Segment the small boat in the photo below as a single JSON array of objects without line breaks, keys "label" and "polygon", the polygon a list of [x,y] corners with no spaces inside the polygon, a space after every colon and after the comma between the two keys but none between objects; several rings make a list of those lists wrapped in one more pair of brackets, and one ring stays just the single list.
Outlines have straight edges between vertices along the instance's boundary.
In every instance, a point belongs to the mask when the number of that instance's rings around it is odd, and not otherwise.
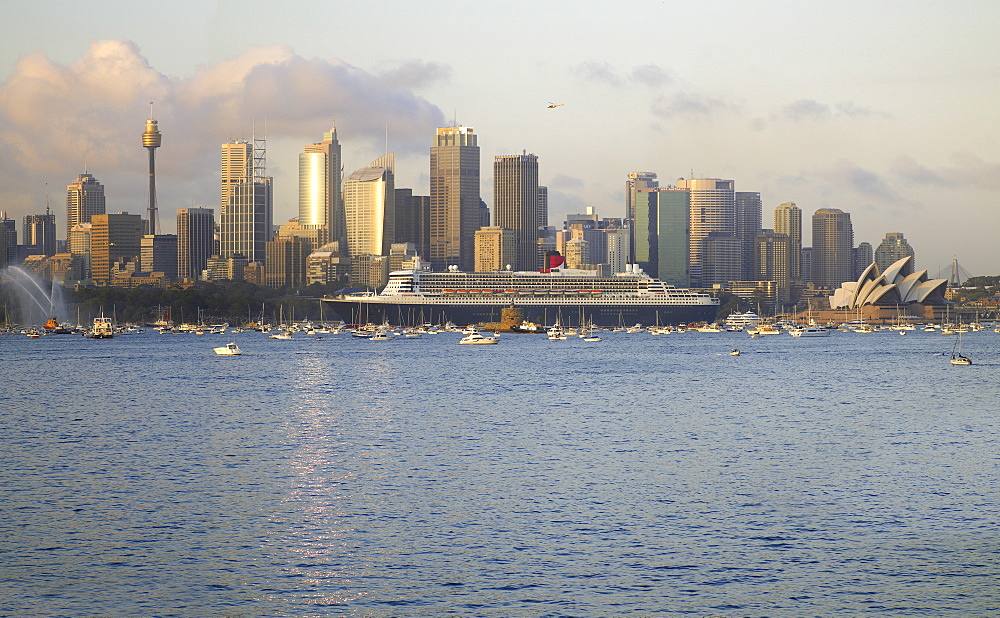
[{"label": "small boat", "polygon": [[499,338],[495,336],[487,337],[478,332],[471,332],[464,336],[459,342],[459,344],[470,345],[496,344],[499,343]]},{"label": "small boat", "polygon": [[972,359],[962,354],[962,337],[960,332],[956,342],[956,345],[952,352],[950,361],[952,365],[972,365]]},{"label": "small boat", "polygon": [[737,349],[733,349],[729,354],[732,356],[738,356],[740,355],[740,351]]},{"label": "small boat", "polygon": [[229,342],[226,346],[213,348],[216,355],[241,355],[242,352],[238,346],[233,342]]},{"label": "small boat", "polygon": [[285,331],[281,333],[273,334],[269,335],[269,338],[281,340],[292,340],[292,331]]}]

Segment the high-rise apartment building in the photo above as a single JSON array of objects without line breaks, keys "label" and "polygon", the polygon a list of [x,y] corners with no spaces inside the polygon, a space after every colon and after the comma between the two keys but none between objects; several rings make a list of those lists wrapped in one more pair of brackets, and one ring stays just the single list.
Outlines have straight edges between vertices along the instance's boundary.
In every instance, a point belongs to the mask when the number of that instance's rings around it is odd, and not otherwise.
[{"label": "high-rise apartment building", "polygon": [[801,211],[793,202],[783,202],[774,211],[774,232],[784,234],[788,237],[788,256],[789,262],[787,266],[788,277],[793,283],[800,282],[804,279],[802,273],[801,261],[802,247],[802,220]]},{"label": "high-rise apartment building", "polygon": [[854,259],[852,279],[857,280],[868,266],[870,266],[875,260],[875,254],[872,245],[867,242],[861,242],[854,250],[853,261]]},{"label": "high-rise apartment building", "polygon": [[220,252],[222,259],[240,255],[252,262],[265,260],[265,244],[272,238],[272,179],[266,175],[266,145],[263,139],[254,139],[252,144],[243,140],[222,144],[222,184],[221,193],[223,204],[221,212]]},{"label": "high-rise apartment building", "polygon": [[353,257],[365,255],[388,256],[391,244],[395,241],[395,222],[394,153],[390,153],[353,172],[345,182],[344,197],[348,254]]},{"label": "high-rise apartment building", "polygon": [[48,212],[44,214],[26,215],[24,219],[23,234],[24,244],[29,254],[51,256],[56,253],[56,226],[55,215]]},{"label": "high-rise apartment building", "polygon": [[886,269],[898,260],[908,257],[914,258],[908,261],[900,275],[907,276],[914,272],[915,266],[915,252],[904,237],[902,233],[887,233],[878,247],[874,252],[874,260],[881,272],[885,272]]},{"label": "high-rise apartment building", "polygon": [[111,280],[111,264],[121,261],[139,261],[141,253],[141,239],[145,230],[145,224],[141,216],[124,212],[115,214],[98,214],[92,216],[91,249],[91,278],[99,285],[108,285]]},{"label": "high-rise apartment building", "polygon": [[[712,178],[678,179],[676,187],[682,189],[688,189],[690,193],[689,274],[692,288],[709,287],[715,284],[725,284],[734,279],[725,279],[726,273],[730,273],[733,256],[723,255],[723,248],[727,253],[733,246],[732,242],[722,243],[722,237],[729,236],[736,238],[735,217],[735,198],[734,181]],[[710,234],[714,234],[715,252],[716,259],[711,273],[706,273],[704,267],[707,248],[706,243]]]},{"label": "high-rise apartment building", "polygon": [[194,280],[200,279],[210,257],[216,255],[214,234],[215,224],[214,210],[206,208],[186,208],[177,210],[176,223],[178,243],[177,258],[177,277],[181,279]]},{"label": "high-rise apartment building", "polygon": [[825,208],[815,211],[812,220],[812,282],[817,286],[836,289],[844,282],[853,280],[853,230],[849,214],[838,209]]},{"label": "high-rise apartment building", "polygon": [[93,175],[85,172],[67,186],[67,230],[71,230],[77,224],[90,222],[93,214],[106,214],[106,205],[104,187]]},{"label": "high-rise apartment building", "polygon": [[457,265],[463,270],[474,269],[475,251],[474,246],[476,230],[481,227],[482,221],[480,190],[480,153],[473,127],[458,126],[438,129],[435,143],[430,150],[430,257],[432,268],[442,270],[451,265]]},{"label": "high-rise apartment building", "polygon": [[539,235],[538,196],[538,159],[536,155],[525,153],[521,155],[500,155],[495,157],[493,169],[494,181],[494,221],[497,226],[511,230],[515,236],[515,257],[513,266],[515,270],[539,270],[537,243]]},{"label": "high-rise apartment building", "polygon": [[752,280],[755,275],[754,262],[756,239],[762,228],[762,204],[759,192],[735,192],[735,234],[739,238],[741,247],[741,274],[742,280]]},{"label": "high-rise apartment building", "polygon": [[329,237],[335,241],[342,241],[344,237],[344,217],[342,195],[342,161],[341,148],[335,126],[323,134],[323,140],[319,143],[307,145],[299,156],[299,224],[305,226],[325,226],[329,231]]}]

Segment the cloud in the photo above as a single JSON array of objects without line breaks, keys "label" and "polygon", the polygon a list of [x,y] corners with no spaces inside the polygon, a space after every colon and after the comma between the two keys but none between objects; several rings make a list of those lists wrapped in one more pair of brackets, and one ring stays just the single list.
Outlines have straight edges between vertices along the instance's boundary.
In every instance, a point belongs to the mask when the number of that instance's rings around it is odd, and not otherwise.
[{"label": "cloud", "polygon": [[826,186],[824,192],[828,195],[844,195],[846,190],[858,196],[862,200],[841,204],[832,204],[836,208],[841,208],[846,211],[864,211],[887,210],[893,216],[905,214],[922,208],[922,204],[901,194],[885,179],[876,172],[861,167],[850,161],[842,159],[828,169],[819,171],[816,175]]},{"label": "cloud", "polygon": [[811,99],[800,99],[782,107],[771,116],[776,119],[794,121],[822,121],[847,118],[888,117],[886,113],[858,106],[852,102],[842,102],[830,105]]},{"label": "cloud", "polygon": [[605,62],[587,61],[576,66],[573,70],[586,80],[599,82],[617,88],[628,86],[640,86],[656,89],[673,83],[673,78],[669,71],[655,64],[640,65],[627,70],[620,70]]},{"label": "cloud", "polygon": [[[149,113],[149,101],[153,101],[164,144],[157,153],[158,191],[167,193],[181,185],[186,199],[215,196],[220,144],[233,137],[249,137],[255,123],[258,137],[266,131],[267,137],[317,141],[335,118],[341,138],[382,143],[388,126],[395,148],[402,153],[424,151],[435,128],[443,124],[443,112],[411,90],[448,77],[447,66],[413,61],[378,76],[338,60],[300,56],[287,46],[252,47],[236,57],[215,64],[198,67],[192,77],[170,78],[153,68],[133,41],[95,41],[77,62],[66,65],[53,62],[42,52],[21,57],[9,78],[0,85],[0,200],[11,210],[27,212],[37,208],[36,189],[47,179],[68,184],[85,165],[107,186],[110,175],[122,174],[121,184],[141,192],[145,175],[145,154],[141,149],[140,136]],[[110,211],[112,200],[130,192],[108,187]]]},{"label": "cloud", "polygon": [[691,119],[706,119],[722,114],[737,112],[740,107],[736,104],[716,97],[695,93],[683,92],[672,95],[656,97],[652,104],[652,113],[656,116],[663,118],[672,118],[681,117]]},{"label": "cloud", "polygon": [[921,185],[926,185],[950,188],[962,187],[972,189],[990,191],[1000,190],[1000,164],[987,162],[972,153],[962,152],[953,154],[950,158],[951,164],[932,169],[919,163],[910,155],[899,155],[893,160],[891,168],[893,173],[904,182]]},{"label": "cloud", "polygon": [[908,155],[899,155],[891,163],[891,171],[904,182],[919,185],[932,185],[945,187],[952,186],[953,183],[943,176],[918,163],[915,159]]}]

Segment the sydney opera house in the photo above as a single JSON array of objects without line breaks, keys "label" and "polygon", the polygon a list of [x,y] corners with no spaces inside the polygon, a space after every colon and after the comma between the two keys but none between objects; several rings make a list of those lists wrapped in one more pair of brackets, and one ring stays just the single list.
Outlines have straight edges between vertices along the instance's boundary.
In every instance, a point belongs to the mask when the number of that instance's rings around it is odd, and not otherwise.
[{"label": "sydney opera house", "polygon": [[926,270],[909,273],[912,269],[912,256],[897,260],[881,274],[875,262],[868,266],[857,281],[843,283],[830,298],[830,305],[832,310],[857,310],[868,307],[886,307],[906,309],[910,313],[926,314],[933,311],[933,307],[942,307],[947,304],[944,295],[948,279],[928,279]]}]

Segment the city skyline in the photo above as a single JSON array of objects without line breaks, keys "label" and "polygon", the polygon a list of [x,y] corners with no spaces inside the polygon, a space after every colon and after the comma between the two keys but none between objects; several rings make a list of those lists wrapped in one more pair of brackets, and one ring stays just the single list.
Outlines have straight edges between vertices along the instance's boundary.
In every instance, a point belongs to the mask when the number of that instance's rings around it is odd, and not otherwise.
[{"label": "city skyline", "polygon": [[[634,171],[656,172],[662,187],[689,176],[734,179],[741,190],[760,192],[764,213],[784,202],[796,202],[806,216],[823,207],[851,212],[858,240],[877,244],[887,231],[904,233],[933,274],[956,257],[970,272],[1000,272],[1000,255],[989,234],[1000,184],[997,150],[1000,122],[991,111],[999,97],[998,46],[989,29],[1000,17],[1000,6],[971,0],[951,5],[847,2],[828,6],[782,2],[742,3],[723,1],[707,7],[645,2],[618,9],[575,3],[523,4],[540,39],[522,49],[501,48],[497,32],[523,27],[516,5],[465,8],[437,1],[370,20],[361,6],[300,5],[284,12],[255,1],[239,11],[184,2],[147,23],[115,2],[100,2],[87,14],[58,9],[59,3],[10,5],[14,29],[0,49],[0,202],[15,219],[44,211],[44,182],[63,187],[87,169],[107,187],[108,210],[142,213],[148,190],[147,156],[135,132],[154,100],[164,146],[157,149],[157,200],[166,233],[177,209],[212,206],[218,186],[217,144],[266,133],[270,172],[274,177],[275,223],[297,213],[297,155],[336,117],[348,171],[391,150],[397,152],[397,186],[429,194],[427,146],[439,126],[475,126],[483,159],[529,150],[545,162],[538,182],[548,187],[551,224],[592,206],[604,217],[625,216],[621,180]],[[943,219],[984,222],[963,230],[968,255],[940,232]],[[463,25],[449,37],[427,37],[441,15],[461,11]],[[635,36],[639,28],[686,22],[668,41]],[[487,165],[482,172],[480,195],[488,201],[493,180]],[[187,46],[168,43],[183,31]]]}]

